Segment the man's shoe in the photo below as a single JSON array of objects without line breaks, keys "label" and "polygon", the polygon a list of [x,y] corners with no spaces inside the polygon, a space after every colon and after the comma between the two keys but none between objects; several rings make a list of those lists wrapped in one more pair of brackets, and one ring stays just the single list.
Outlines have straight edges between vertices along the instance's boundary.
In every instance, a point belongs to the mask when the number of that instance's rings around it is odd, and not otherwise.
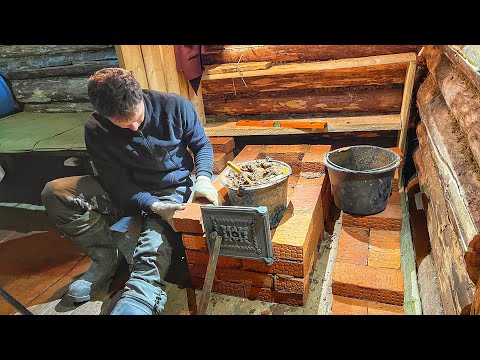
[{"label": "man's shoe", "polygon": [[99,265],[95,262],[93,262],[88,271],[80,278],[72,283],[69,287],[66,297],[70,299],[74,302],[83,302],[87,301],[102,289],[108,286],[114,275],[118,265],[118,262],[108,265]]},{"label": "man's shoe", "polygon": [[146,302],[136,298],[126,297],[121,297],[110,314],[111,315],[154,315],[153,308],[149,306]]}]

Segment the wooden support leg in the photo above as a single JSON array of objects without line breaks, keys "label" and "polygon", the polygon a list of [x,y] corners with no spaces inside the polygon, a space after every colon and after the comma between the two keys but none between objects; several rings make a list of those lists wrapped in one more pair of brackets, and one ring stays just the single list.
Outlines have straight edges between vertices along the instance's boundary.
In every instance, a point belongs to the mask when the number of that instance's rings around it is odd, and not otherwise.
[{"label": "wooden support leg", "polygon": [[204,284],[199,304],[198,311],[198,315],[205,315],[208,305],[213,284],[214,277],[220,249],[222,238],[221,236],[216,236],[215,239],[214,249],[210,255],[209,261],[207,266],[207,270]]},{"label": "wooden support leg", "polygon": [[191,315],[196,315],[198,311],[197,307],[195,289],[193,288],[186,288],[187,298],[189,313]]}]

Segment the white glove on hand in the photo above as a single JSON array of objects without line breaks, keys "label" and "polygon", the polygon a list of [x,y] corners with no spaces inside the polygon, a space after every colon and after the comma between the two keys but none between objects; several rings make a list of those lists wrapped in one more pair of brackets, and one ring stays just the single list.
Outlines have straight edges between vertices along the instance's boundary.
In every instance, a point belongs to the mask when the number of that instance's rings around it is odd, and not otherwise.
[{"label": "white glove on hand", "polygon": [[154,202],[151,207],[151,210],[155,213],[161,216],[164,220],[168,222],[172,228],[176,231],[173,225],[173,221],[172,220],[174,215],[176,211],[185,209],[185,205],[183,204],[164,202]]},{"label": "white glove on hand", "polygon": [[217,190],[213,186],[210,179],[206,176],[198,176],[191,194],[187,202],[190,203],[196,199],[202,197],[207,199],[211,202],[216,206],[222,205],[222,202],[219,196]]}]

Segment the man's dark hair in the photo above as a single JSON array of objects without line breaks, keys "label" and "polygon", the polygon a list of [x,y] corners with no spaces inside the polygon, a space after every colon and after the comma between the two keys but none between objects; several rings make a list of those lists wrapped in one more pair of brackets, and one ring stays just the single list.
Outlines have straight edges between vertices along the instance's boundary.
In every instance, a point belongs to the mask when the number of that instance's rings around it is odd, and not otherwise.
[{"label": "man's dark hair", "polygon": [[142,94],[142,90],[140,85],[131,72],[121,68],[106,68],[96,71],[88,80],[87,86],[89,98],[96,112],[107,117],[113,117],[122,119],[126,119],[135,114],[138,105],[143,98]]}]

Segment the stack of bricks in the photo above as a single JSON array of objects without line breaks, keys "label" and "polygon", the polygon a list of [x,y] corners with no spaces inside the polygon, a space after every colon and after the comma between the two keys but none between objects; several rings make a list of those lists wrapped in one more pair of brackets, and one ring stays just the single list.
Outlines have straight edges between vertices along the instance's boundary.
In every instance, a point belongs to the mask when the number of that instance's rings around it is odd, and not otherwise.
[{"label": "stack of bricks", "polygon": [[227,165],[227,161],[231,161],[234,157],[233,150],[235,146],[234,137],[209,137],[210,141],[212,145],[214,154],[214,158],[213,173],[218,175],[224,170]]},{"label": "stack of bricks", "polygon": [[[385,314],[396,315],[403,314],[404,290],[404,277],[401,268],[400,235],[402,223],[402,212],[400,201],[397,169],[392,187],[392,193],[386,209],[381,213],[369,216],[363,216],[343,214],[342,228],[339,240],[337,256],[334,267],[332,283],[332,314],[337,315],[349,314],[347,315],[360,314],[364,315]],[[401,155],[398,149],[390,149],[395,151]]]},{"label": "stack of bricks", "polygon": [[[288,206],[280,224],[276,229],[271,230],[274,260],[271,266],[260,260],[244,259],[220,256],[218,262],[212,291],[245,298],[300,306],[305,304],[308,293],[311,273],[317,258],[317,246],[324,229],[323,209],[327,191],[325,185],[325,169],[323,163],[323,155],[330,150],[330,146],[320,145],[248,145],[235,158],[235,163],[261,158],[266,156],[286,162],[292,167],[292,174],[289,178]],[[186,209],[174,215],[174,224],[178,231],[182,232],[191,278],[195,288],[202,289],[209,257],[206,240],[203,233],[200,207],[201,203],[187,204]],[[221,184],[219,176],[213,183],[227,206],[229,202],[226,188]]]}]

